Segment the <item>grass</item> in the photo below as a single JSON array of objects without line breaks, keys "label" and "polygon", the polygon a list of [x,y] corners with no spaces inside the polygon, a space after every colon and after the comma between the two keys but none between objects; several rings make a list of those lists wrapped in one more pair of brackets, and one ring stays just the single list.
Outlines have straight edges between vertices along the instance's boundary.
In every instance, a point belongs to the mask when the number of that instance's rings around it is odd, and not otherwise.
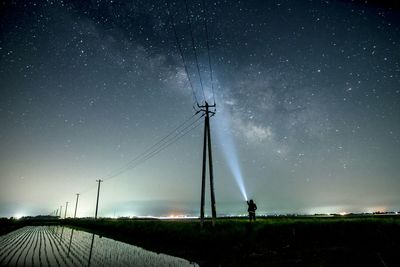
[{"label": "grass", "polygon": [[184,258],[198,263],[202,266],[299,266],[360,266],[364,265],[373,266],[391,266],[397,264],[397,253],[400,249],[400,216],[340,216],[336,217],[290,217],[260,218],[254,223],[250,223],[245,219],[219,219],[215,227],[211,227],[211,222],[207,221],[202,230],[197,220],[124,220],[102,219],[98,220],[76,219],[59,220],[59,223],[92,232],[145,248],[156,252],[160,252]]}]

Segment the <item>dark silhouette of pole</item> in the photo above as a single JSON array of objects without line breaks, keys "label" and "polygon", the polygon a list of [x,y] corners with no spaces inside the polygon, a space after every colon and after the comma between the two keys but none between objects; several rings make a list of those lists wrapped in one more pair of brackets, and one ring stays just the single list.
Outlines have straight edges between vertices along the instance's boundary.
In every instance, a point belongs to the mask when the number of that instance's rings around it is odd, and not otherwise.
[{"label": "dark silhouette of pole", "polygon": [[56,218],[58,215],[58,209],[59,211],[58,207],[55,214]]},{"label": "dark silhouette of pole", "polygon": [[206,158],[207,152],[206,154],[207,145],[206,147],[207,141],[207,123],[205,122],[204,130],[203,149],[203,154],[202,173],[201,193],[201,201],[200,214],[201,222],[200,220],[201,226],[202,227],[203,227],[204,221],[204,213],[205,197],[205,193],[206,173]]},{"label": "dark silhouette of pole", "polygon": [[208,133],[208,146],[209,166],[209,170],[210,182],[211,200],[212,218],[212,222],[213,226],[215,226],[216,218],[216,210],[215,195],[214,191],[213,172],[212,156],[211,141],[211,136],[210,129],[209,118],[205,118],[208,119],[208,125],[207,129]]},{"label": "dark silhouette of pole", "polygon": [[97,219],[98,207],[99,197],[100,187],[100,183],[104,181],[100,179],[95,181],[98,182],[98,188],[97,197],[96,206],[95,215],[95,219]]},{"label": "dark silhouette of pole", "polygon": [[64,228],[64,227],[63,225],[61,232],[60,239],[60,245],[63,238]]},{"label": "dark silhouette of pole", "polygon": [[76,218],[76,215],[78,203],[79,195],[81,194],[77,193],[76,196],[77,196],[76,199],[76,203],[75,207],[74,218]]},{"label": "dark silhouette of pole", "polygon": [[62,217],[62,204],[60,207],[60,220]]},{"label": "dark silhouette of pole", "polygon": [[68,258],[70,253],[72,240],[73,237],[74,229],[72,229],[71,232],[69,243],[68,248],[68,250],[67,256]]},{"label": "dark silhouette of pole", "polygon": [[95,235],[93,234],[92,233],[92,238],[90,248],[88,260],[88,264],[87,266],[89,267],[91,263],[92,253],[93,246],[94,240]]},{"label": "dark silhouette of pole", "polygon": [[65,210],[64,219],[66,219],[67,212],[68,204],[70,202],[66,202],[66,206]]},{"label": "dark silhouette of pole", "polygon": [[212,220],[212,225],[215,226],[216,218],[216,208],[213,177],[212,153],[211,139],[210,122],[210,113],[212,117],[216,113],[209,110],[210,107],[216,107],[215,102],[213,105],[209,105],[207,101],[205,101],[205,105],[201,106],[198,106],[205,115],[204,133],[203,154],[202,175],[201,196],[200,219],[201,227],[203,227],[204,221],[204,214],[205,192],[206,173],[207,155],[207,149],[208,151],[209,168],[210,184],[211,198]]}]

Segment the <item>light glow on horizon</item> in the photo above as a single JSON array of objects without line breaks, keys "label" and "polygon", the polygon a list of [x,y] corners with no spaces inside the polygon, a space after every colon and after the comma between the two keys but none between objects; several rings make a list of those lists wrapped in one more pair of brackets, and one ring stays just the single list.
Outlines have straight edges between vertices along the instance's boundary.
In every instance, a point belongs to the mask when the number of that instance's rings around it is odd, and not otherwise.
[{"label": "light glow on horizon", "polygon": [[20,219],[25,216],[26,215],[24,215],[21,213],[16,213],[13,217],[16,219]]}]

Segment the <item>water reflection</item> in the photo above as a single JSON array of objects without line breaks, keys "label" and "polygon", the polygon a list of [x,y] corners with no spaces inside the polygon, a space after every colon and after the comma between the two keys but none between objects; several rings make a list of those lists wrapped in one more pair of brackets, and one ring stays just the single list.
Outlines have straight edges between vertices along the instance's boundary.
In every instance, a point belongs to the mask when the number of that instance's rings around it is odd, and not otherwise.
[{"label": "water reflection", "polygon": [[54,226],[29,226],[17,230],[6,235],[0,236],[0,266],[20,266],[24,265],[37,266],[42,266],[45,262],[50,266],[198,266],[195,264],[183,259],[163,254],[159,254],[145,250],[141,248],[85,232],[64,227]]},{"label": "water reflection", "polygon": [[67,256],[69,257],[71,246],[73,236],[74,230],[75,229],[72,229],[70,237],[70,239],[68,247],[68,251]]},{"label": "water reflection", "polygon": [[61,231],[60,240],[63,238],[64,230],[65,227],[60,227],[62,228]]},{"label": "water reflection", "polygon": [[92,234],[92,238],[90,248],[89,256],[88,260],[88,264],[87,266],[89,267],[90,265],[92,254],[93,249],[94,237],[96,235]]}]

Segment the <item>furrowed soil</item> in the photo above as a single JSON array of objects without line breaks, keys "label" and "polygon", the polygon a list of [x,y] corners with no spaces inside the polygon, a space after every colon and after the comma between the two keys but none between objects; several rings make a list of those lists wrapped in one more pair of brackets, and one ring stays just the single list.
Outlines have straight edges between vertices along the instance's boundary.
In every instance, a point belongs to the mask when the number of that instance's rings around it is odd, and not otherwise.
[{"label": "furrowed soil", "polygon": [[[398,266],[400,246],[400,216],[336,216],[334,217],[289,217],[259,218],[256,222],[250,223],[244,219],[219,219],[214,228],[208,220],[201,229],[198,220],[140,220],[136,219],[128,220],[102,219],[97,220],[87,219],[70,219],[42,222],[18,222],[7,226],[9,230],[29,224],[60,224],[94,233],[148,249],[152,251],[172,255],[196,262],[203,266]],[[1,222],[0,233],[6,233],[5,224]]]}]

